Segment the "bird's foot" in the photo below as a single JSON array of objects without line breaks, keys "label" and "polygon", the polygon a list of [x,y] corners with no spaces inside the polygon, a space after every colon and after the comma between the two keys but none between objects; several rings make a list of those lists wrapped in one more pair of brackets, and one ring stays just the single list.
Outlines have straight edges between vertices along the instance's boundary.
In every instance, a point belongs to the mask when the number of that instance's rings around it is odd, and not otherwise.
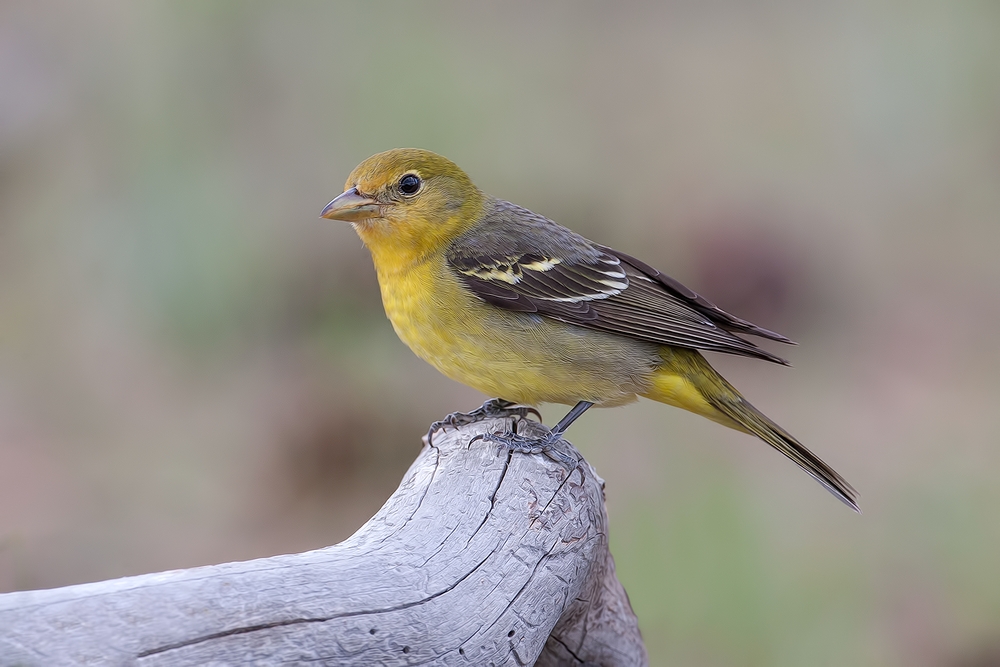
[{"label": "bird's foot", "polygon": [[488,399],[481,407],[467,413],[455,412],[448,415],[443,419],[432,423],[426,436],[427,445],[432,445],[432,437],[436,431],[448,428],[458,428],[487,419],[503,417],[515,417],[519,419],[524,419],[530,414],[534,414],[541,422],[541,416],[537,409],[500,398]]},{"label": "bird's foot", "polygon": [[517,433],[518,420],[512,420],[511,424],[502,433],[485,433],[476,436],[470,441],[470,445],[479,440],[497,445],[498,453],[504,450],[528,454],[543,454],[552,460],[572,468],[576,467],[579,463],[578,459],[571,456],[560,448],[554,447],[561,438],[561,433],[551,432],[540,437],[531,437]]}]

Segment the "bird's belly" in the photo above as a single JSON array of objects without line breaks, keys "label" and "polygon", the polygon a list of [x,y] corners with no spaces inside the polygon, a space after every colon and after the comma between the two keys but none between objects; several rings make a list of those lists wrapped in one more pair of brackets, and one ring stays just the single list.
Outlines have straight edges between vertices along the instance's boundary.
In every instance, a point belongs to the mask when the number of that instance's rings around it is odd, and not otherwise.
[{"label": "bird's belly", "polygon": [[648,389],[653,370],[660,362],[655,346],[567,324],[536,315],[503,310],[482,301],[464,290],[457,280],[437,278],[433,266],[410,271],[404,279],[380,280],[385,310],[399,337],[417,354],[447,376],[489,395],[529,404],[549,402],[571,404],[583,399],[605,406],[627,403]]}]

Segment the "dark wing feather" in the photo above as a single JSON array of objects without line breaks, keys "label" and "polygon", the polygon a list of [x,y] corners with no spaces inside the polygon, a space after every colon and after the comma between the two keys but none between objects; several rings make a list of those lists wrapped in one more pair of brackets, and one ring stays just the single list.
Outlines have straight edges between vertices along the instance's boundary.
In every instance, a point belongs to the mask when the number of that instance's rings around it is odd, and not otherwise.
[{"label": "dark wing feather", "polygon": [[635,258],[595,244],[545,218],[507,202],[497,201],[494,210],[480,225],[461,237],[449,248],[448,263],[471,292],[491,304],[511,310],[536,313],[569,323],[653,343],[754,357],[784,364],[788,363],[735,334],[750,334],[790,343],[789,339],[731,315],[682,285]]},{"label": "dark wing feather", "polygon": [[607,247],[598,246],[603,250],[636,268],[640,272],[659,283],[673,294],[683,299],[693,308],[704,314],[726,330],[753,335],[789,344],[795,345],[795,342],[780,334],[763,328],[741,319],[719,308],[712,302],[686,287],[681,283],[639,260],[624,253]]}]

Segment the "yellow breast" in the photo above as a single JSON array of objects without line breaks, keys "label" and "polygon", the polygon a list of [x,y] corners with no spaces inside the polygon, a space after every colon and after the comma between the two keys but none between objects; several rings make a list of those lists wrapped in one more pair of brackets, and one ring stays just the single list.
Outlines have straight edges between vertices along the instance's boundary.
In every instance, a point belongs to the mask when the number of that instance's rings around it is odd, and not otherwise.
[{"label": "yellow breast", "polygon": [[385,310],[397,334],[415,353],[449,377],[489,395],[529,404],[548,402],[571,404],[582,399],[605,405],[617,405],[634,400],[636,393],[647,389],[647,381],[658,361],[655,347],[559,322],[537,315],[507,311],[487,304],[467,290],[447,265],[442,254],[395,271],[375,261]]}]

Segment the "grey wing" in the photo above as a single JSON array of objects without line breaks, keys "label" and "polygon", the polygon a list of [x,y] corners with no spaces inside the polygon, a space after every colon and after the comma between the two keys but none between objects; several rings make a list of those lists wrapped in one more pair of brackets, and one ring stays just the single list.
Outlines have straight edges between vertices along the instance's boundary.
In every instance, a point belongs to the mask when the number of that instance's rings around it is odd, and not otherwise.
[{"label": "grey wing", "polygon": [[787,365],[786,361],[740,337],[736,333],[757,335],[789,343],[789,339],[730,315],[683,285],[628,255],[595,244],[545,218],[505,202],[497,202],[503,208],[481,226],[454,242],[448,254],[448,262],[467,288],[488,303],[510,310],[536,313],[571,324],[658,344],[755,357]]}]

